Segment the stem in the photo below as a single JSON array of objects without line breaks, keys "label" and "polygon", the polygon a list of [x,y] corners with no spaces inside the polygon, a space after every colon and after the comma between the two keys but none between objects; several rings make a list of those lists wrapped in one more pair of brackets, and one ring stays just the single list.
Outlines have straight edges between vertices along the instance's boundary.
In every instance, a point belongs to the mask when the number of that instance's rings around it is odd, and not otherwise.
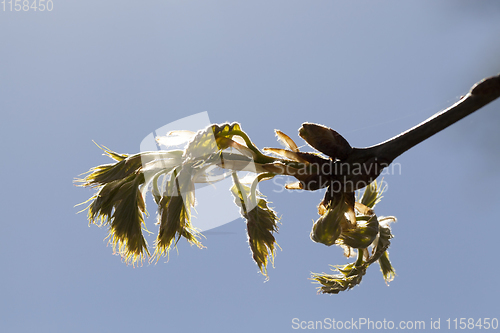
[{"label": "stem", "polygon": [[229,133],[231,135],[236,135],[241,137],[245,142],[248,148],[252,150],[257,156],[257,158],[253,160],[255,161],[253,162],[265,164],[266,163],[271,163],[275,161],[276,161],[276,159],[272,157],[264,155],[256,146],[252,143],[250,139],[246,133],[240,130],[234,130]]},{"label": "stem", "polygon": [[363,263],[363,249],[359,248],[358,250],[357,248],[357,259],[355,263],[355,267],[358,267],[362,265]]},{"label": "stem", "polygon": [[257,206],[256,191],[257,186],[260,181],[265,180],[271,179],[277,174],[271,173],[260,173],[253,182],[251,186],[250,195],[250,199],[253,207]]},{"label": "stem", "polygon": [[374,146],[367,148],[365,153],[370,153],[370,155],[383,159],[387,161],[391,161],[411,148],[456,122],[461,119],[476,111],[487,104],[500,97],[500,74],[483,80],[474,85],[469,93],[463,97],[458,102],[446,109],[438,113],[412,128],[386,141]]},{"label": "stem", "polygon": [[240,183],[236,172],[232,172],[232,176],[234,184],[237,190],[240,197],[241,206],[242,206],[243,215],[246,216],[248,212],[247,211],[245,203],[246,195],[241,189],[241,183]]}]

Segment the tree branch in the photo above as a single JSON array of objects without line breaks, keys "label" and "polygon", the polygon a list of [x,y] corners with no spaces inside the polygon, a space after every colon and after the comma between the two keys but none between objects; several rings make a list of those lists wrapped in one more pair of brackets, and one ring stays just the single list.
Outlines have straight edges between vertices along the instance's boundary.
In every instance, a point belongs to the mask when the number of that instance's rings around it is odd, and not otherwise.
[{"label": "tree branch", "polygon": [[462,97],[458,102],[446,109],[434,115],[423,122],[408,130],[386,141],[374,146],[367,148],[374,151],[374,155],[387,161],[391,161],[408,150],[463,118],[471,114],[494,100],[500,96],[500,75],[484,79],[474,85],[468,94]]},{"label": "tree branch", "polygon": [[[352,191],[363,188],[379,176],[383,169],[389,165],[393,160],[411,148],[491,102],[500,97],[500,73],[499,75],[484,79],[474,85],[469,92],[453,105],[412,128],[386,141],[370,147],[364,148],[354,148],[348,157],[344,161],[340,161],[340,168],[336,168],[337,171],[330,175],[330,179],[337,182],[340,181],[343,185],[340,191]],[[353,174],[352,170],[357,170],[357,174]]]}]

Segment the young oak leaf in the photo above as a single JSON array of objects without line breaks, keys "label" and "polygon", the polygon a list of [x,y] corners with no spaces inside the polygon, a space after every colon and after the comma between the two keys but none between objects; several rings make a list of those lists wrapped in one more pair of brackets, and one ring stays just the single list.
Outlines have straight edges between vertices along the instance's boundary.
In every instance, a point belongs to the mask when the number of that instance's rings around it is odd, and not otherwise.
[{"label": "young oak leaf", "polygon": [[[248,240],[252,254],[254,260],[257,264],[261,273],[267,277],[267,266],[270,261],[274,265],[274,258],[277,244],[273,233],[277,232],[278,228],[277,224],[279,220],[274,211],[268,206],[268,202],[262,197],[257,197],[256,193],[255,186],[251,188],[240,183],[237,177],[233,173],[234,186],[230,189],[235,198],[235,202],[241,209],[241,213],[247,222],[247,228]],[[248,209],[252,200],[256,200],[256,204],[252,209]],[[257,177],[256,182],[260,181]]]}]

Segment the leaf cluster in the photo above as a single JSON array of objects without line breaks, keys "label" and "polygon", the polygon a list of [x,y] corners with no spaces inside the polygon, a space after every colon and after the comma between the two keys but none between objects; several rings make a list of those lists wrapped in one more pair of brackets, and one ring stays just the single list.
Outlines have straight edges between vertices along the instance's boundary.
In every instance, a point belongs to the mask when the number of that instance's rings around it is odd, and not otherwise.
[{"label": "leaf cluster", "polygon": [[[279,246],[276,241],[279,219],[264,195],[257,190],[258,184],[277,175],[293,176],[297,182],[286,185],[287,189],[316,190],[327,186],[324,198],[318,207],[319,219],[313,223],[310,236],[313,241],[328,246],[337,245],[343,248],[346,256],[351,256],[356,249],[358,256],[357,262],[343,266],[335,266],[336,275],[320,274],[313,273],[312,279],[321,284],[320,291],[324,293],[337,293],[359,284],[369,265],[375,261],[379,262],[384,278],[389,283],[395,276],[387,252],[392,236],[388,223],[396,219],[392,217],[376,217],[374,208],[381,198],[383,190],[374,180],[356,201],[355,193],[343,190],[335,192],[331,186],[318,184],[318,180],[326,175],[320,170],[324,167],[345,161],[354,150],[345,139],[332,129],[316,124],[304,123],[298,133],[316,152],[302,152],[290,137],[276,129],[276,135],[285,148],[264,148],[264,153],[256,147],[238,123],[213,125],[195,133],[186,131],[175,131],[156,139],[159,143],[168,147],[180,142],[185,144],[184,148],[141,153],[133,155],[120,154],[99,146],[115,162],[91,168],[84,178],[76,180],[80,186],[96,188],[96,194],[89,199],[88,216],[90,223],[109,228],[109,242],[126,263],[138,264],[148,257],[153,260],[169,255],[169,251],[183,238],[192,245],[203,248],[201,232],[192,225],[192,210],[195,206],[195,183],[214,183],[231,176],[234,183],[230,190],[246,224],[249,246],[254,260],[262,274],[268,277],[268,263],[274,264],[276,250]],[[146,207],[144,197],[150,191],[158,207],[157,214],[158,231],[154,245],[154,251],[152,256],[144,236]],[[244,182],[238,174],[241,170],[256,174],[252,181]]]}]

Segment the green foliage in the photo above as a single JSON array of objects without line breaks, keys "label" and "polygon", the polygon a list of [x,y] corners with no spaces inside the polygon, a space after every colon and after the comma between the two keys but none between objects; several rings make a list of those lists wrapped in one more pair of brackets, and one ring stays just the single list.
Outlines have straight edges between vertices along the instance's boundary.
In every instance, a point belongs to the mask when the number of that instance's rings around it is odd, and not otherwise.
[{"label": "green foliage", "polygon": [[[338,238],[336,244],[344,247],[346,256],[350,256],[353,250],[357,249],[358,254],[356,262],[341,266],[334,266],[333,271],[341,273],[339,274],[312,273],[312,280],[320,284],[319,291],[321,293],[333,294],[350,289],[359,284],[366,273],[367,268],[376,261],[378,261],[386,284],[395,278],[395,271],[390,262],[387,250],[390,244],[390,240],[392,236],[389,223],[397,220],[393,217],[383,217],[377,218],[373,209],[380,200],[383,192],[385,188],[381,188],[375,180],[365,190],[359,201],[355,203],[356,211],[356,226],[342,229]],[[343,207],[345,215],[347,211],[344,201],[340,201],[336,207]],[[371,250],[367,249],[371,246]]]},{"label": "green foliage", "polygon": [[193,203],[192,200],[191,192],[186,192],[190,182],[181,186],[179,179],[183,179],[182,174],[187,169],[184,169],[178,176],[174,169],[171,175],[171,179],[167,185],[167,191],[160,197],[158,205],[158,218],[159,230],[156,242],[156,247],[154,255],[157,260],[163,255],[168,256],[170,250],[175,240],[175,244],[179,241],[180,237],[184,237],[189,243],[203,249],[203,246],[199,240],[201,233],[191,225],[191,214],[190,210]]},{"label": "green foliage", "polygon": [[145,254],[149,255],[146,241],[143,236],[142,229],[145,225],[143,215],[146,211],[144,200],[138,188],[144,183],[144,176],[135,172],[141,167],[140,155],[129,156],[115,153],[106,148],[102,148],[109,157],[119,162],[100,166],[90,169],[86,178],[76,180],[84,184],[80,186],[99,187],[98,192],[91,198],[92,202],[88,207],[88,221],[99,226],[109,225],[109,241],[112,245],[114,252],[120,254],[126,262],[134,264],[143,259]]},{"label": "green foliage", "polygon": [[[180,139],[186,144],[184,149],[147,152],[132,155],[120,154],[99,146],[115,163],[92,167],[83,179],[76,179],[80,186],[96,188],[96,194],[89,199],[88,216],[89,223],[109,227],[109,240],[115,252],[121,256],[125,262],[134,265],[149,257],[151,262],[167,255],[182,237],[192,245],[203,248],[200,240],[203,236],[191,223],[191,210],[195,205],[195,183],[214,183],[232,174],[233,184],[231,191],[246,223],[249,245],[254,260],[262,274],[268,278],[268,263],[273,264],[278,245],[275,238],[278,231],[279,219],[267,200],[257,189],[258,183],[278,175],[293,176],[299,182],[286,185],[287,189],[315,190],[327,187],[324,198],[318,207],[319,219],[314,222],[310,236],[313,241],[329,246],[338,245],[344,249],[344,254],[349,257],[357,249],[358,255],[357,262],[342,266],[335,266],[336,275],[313,273],[312,280],[320,284],[320,293],[337,293],[351,288],[360,283],[369,265],[378,260],[384,278],[388,283],[396,276],[387,252],[392,236],[389,223],[396,220],[392,217],[376,217],[374,207],[381,199],[383,190],[376,181],[368,185],[356,202],[354,192],[334,191],[332,186],[319,184],[322,178],[334,179],[332,174],[325,174],[321,170],[347,159],[354,150],[343,137],[331,129],[317,124],[303,124],[299,132],[300,136],[319,153],[300,152],[296,143],[288,136],[277,129],[276,135],[285,148],[265,148],[264,152],[271,153],[280,157],[265,155],[256,147],[238,123],[210,126],[195,133],[184,131],[171,132],[165,137],[157,138],[158,142],[168,146]],[[144,237],[146,208],[144,198],[149,190],[158,207],[157,221],[158,229],[153,256],[151,255]],[[237,171],[250,171],[256,174],[254,181],[244,185],[238,177]],[[223,175],[213,173],[214,168],[226,170]]]},{"label": "green foliage", "polygon": [[[241,184],[236,174],[237,173],[233,173],[233,180],[234,184],[231,190],[235,198],[235,202],[241,209],[242,216],[246,219],[247,227],[248,240],[253,257],[259,268],[261,273],[267,277],[267,266],[268,262],[274,263],[275,252],[277,244],[273,233],[277,232],[278,228],[277,224],[279,220],[275,212],[270,208],[266,199],[261,194],[256,192],[256,186],[249,187]],[[258,176],[255,181],[257,182],[266,177],[266,173],[261,175],[260,180]]]},{"label": "green foliage", "polygon": [[379,231],[379,226],[377,218],[375,215],[372,215],[367,222],[362,222],[357,224],[356,228],[352,228],[348,229],[342,231],[339,238],[339,244],[345,245],[354,248],[366,248],[371,245],[377,236]]},{"label": "green foliage", "polygon": [[342,266],[335,266],[332,270],[341,273],[333,275],[322,273],[323,274],[316,273],[312,273],[311,279],[322,285],[320,288],[320,293],[331,294],[337,294],[342,291],[348,290],[361,283],[362,277],[366,274],[366,270],[367,266],[357,266],[353,263]]},{"label": "green foliage", "polygon": [[314,224],[310,235],[311,239],[315,242],[324,244],[328,246],[335,244],[340,235],[342,231],[342,227],[348,224],[345,212],[347,208],[344,199],[342,201],[332,207],[329,205],[325,212]]}]

